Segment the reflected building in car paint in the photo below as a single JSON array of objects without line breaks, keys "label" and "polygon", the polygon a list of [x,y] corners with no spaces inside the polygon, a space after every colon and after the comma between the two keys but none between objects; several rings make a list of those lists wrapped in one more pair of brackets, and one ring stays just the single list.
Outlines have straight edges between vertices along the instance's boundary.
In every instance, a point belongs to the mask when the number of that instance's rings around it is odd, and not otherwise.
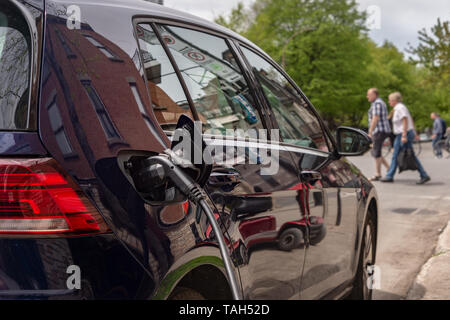
[{"label": "reflected building in car paint", "polygon": [[[161,132],[157,134],[148,134],[146,139],[142,139],[142,133],[150,130],[159,131],[154,125],[158,120],[162,122],[169,116],[177,119],[176,113],[180,113],[180,107],[161,90],[149,82],[152,101],[152,108],[145,83],[140,73],[140,60],[129,56],[121,48],[93,30],[88,24],[82,22],[80,31],[66,28],[66,19],[49,14],[46,19],[49,26],[46,36],[46,57],[42,82],[42,94],[41,101],[45,106],[41,111],[41,134],[46,137],[46,146],[58,161],[64,162],[66,167],[73,175],[87,194],[94,199],[107,220],[114,220],[116,235],[124,241],[131,250],[143,258],[143,264],[149,266],[156,278],[167,270],[175,256],[180,255],[195,245],[195,241],[185,241],[181,244],[174,243],[156,227],[157,221],[165,221],[168,226],[178,224],[185,218],[184,211],[181,205],[168,206],[163,210],[146,205],[129,185],[129,196],[134,193],[135,205],[122,203],[141,223],[130,222],[128,218],[118,222],[119,215],[128,214],[116,200],[115,184],[121,180],[116,157],[120,150],[131,146],[135,149],[148,150],[160,145],[160,152],[164,149],[163,140],[157,140],[155,136],[165,137]],[[189,224],[178,227],[185,236],[187,231],[192,232]],[[105,174],[119,180],[105,179]],[[104,182],[100,183],[96,176],[102,176]],[[108,173],[100,168],[104,166],[109,169]],[[174,236],[179,237],[179,233],[174,229]],[[143,230],[136,229],[137,224],[141,226]],[[168,145],[169,141],[165,139],[164,144]]]},{"label": "reflected building in car paint", "polygon": [[[153,114],[149,109],[148,99],[143,99],[148,95],[144,83],[133,62],[128,55],[116,45],[92,30],[87,24],[81,24],[81,30],[70,30],[65,27],[65,19],[49,15],[48,20],[52,26],[49,30],[47,37],[53,52],[48,52],[50,57],[54,57],[55,61],[46,61],[46,66],[48,73],[43,81],[43,101],[47,101],[47,108],[43,108],[43,112],[48,112],[48,123],[42,122],[43,135],[47,129],[66,130],[66,138],[54,142],[62,151],[56,154],[61,154],[60,158],[64,158],[64,151],[69,144],[72,153],[68,156],[74,158],[74,162],[87,160],[84,155],[84,146],[79,145],[80,139],[76,135],[74,125],[79,125],[89,137],[96,137],[97,141],[83,141],[92,146],[93,158],[98,159],[114,156],[117,150],[132,143],[141,145],[144,150],[152,141],[140,139],[142,132],[147,130],[145,118],[141,116],[142,122],[130,121],[128,119],[138,119],[135,113],[144,114],[149,117]],[[62,76],[73,94],[65,94],[61,87],[58,91],[58,96],[54,88],[58,88]],[[54,111],[50,114],[49,109],[53,104],[58,108],[59,114]],[[129,108],[130,101],[135,101],[136,108]],[[52,62],[60,68],[51,70]],[[85,171],[85,176],[80,178],[89,178],[90,174]],[[128,106],[126,113],[120,106]],[[92,165],[78,166],[86,168],[92,167]],[[113,71],[114,77],[107,76]],[[71,75],[77,74],[78,80]],[[74,122],[74,115],[78,121]]]}]

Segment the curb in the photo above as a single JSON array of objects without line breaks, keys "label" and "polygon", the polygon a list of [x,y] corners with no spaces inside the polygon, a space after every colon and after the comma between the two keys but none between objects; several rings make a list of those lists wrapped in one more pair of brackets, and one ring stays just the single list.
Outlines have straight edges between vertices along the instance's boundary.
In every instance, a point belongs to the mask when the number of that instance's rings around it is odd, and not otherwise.
[{"label": "curb", "polygon": [[450,229],[450,220],[440,234],[436,247],[433,254],[427,262],[422,267],[406,297],[407,300],[435,300],[450,299]]}]

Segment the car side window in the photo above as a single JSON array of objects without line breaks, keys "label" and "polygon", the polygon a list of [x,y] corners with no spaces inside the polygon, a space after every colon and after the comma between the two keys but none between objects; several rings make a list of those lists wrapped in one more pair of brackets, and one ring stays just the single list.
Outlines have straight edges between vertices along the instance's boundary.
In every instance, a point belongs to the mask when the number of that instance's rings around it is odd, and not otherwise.
[{"label": "car side window", "polygon": [[29,82],[31,70],[31,39],[27,23],[19,12],[18,12],[11,7],[2,5],[0,9],[0,130],[22,129],[23,130],[28,128],[29,104]]},{"label": "car side window", "polygon": [[152,107],[156,117],[163,130],[172,131],[175,129],[179,118],[183,113],[193,118],[188,101],[173,67],[163,47],[159,41],[151,26],[147,24],[140,24],[136,26],[136,31],[139,41],[140,51],[144,66],[152,104]]},{"label": "car side window", "polygon": [[320,123],[316,116],[312,111],[308,103],[291,84],[286,77],[265,59],[245,47],[241,47],[243,52],[262,88],[280,129],[280,135],[284,142],[305,147],[316,149],[327,152],[329,151],[326,136],[322,130]]},{"label": "car side window", "polygon": [[211,134],[218,135],[230,135],[230,131],[235,135],[238,129],[245,131],[264,128],[248,86],[230,48],[224,39],[202,32],[180,27],[162,25],[158,25],[159,31],[171,53],[178,67],[187,86],[195,108],[203,125],[204,129],[209,129]]}]

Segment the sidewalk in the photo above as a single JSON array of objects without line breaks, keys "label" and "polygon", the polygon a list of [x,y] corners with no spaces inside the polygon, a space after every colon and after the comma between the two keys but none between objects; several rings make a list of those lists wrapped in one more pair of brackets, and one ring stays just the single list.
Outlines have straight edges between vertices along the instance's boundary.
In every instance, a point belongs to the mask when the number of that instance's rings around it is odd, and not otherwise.
[{"label": "sidewalk", "polygon": [[423,266],[407,296],[407,300],[416,300],[420,299],[425,300],[450,300],[450,220],[440,236],[436,248],[433,255]]}]

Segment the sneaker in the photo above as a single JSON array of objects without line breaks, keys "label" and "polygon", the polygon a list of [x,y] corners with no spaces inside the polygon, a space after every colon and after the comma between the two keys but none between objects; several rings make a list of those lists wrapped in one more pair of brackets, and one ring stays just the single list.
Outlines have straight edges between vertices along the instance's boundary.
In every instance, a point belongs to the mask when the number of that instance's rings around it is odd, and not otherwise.
[{"label": "sneaker", "polygon": [[393,178],[385,177],[380,180],[380,181],[384,183],[390,183],[394,182]]},{"label": "sneaker", "polygon": [[417,182],[415,183],[418,185],[422,185],[430,181],[432,179],[429,177],[424,177],[426,178],[422,178]]}]

